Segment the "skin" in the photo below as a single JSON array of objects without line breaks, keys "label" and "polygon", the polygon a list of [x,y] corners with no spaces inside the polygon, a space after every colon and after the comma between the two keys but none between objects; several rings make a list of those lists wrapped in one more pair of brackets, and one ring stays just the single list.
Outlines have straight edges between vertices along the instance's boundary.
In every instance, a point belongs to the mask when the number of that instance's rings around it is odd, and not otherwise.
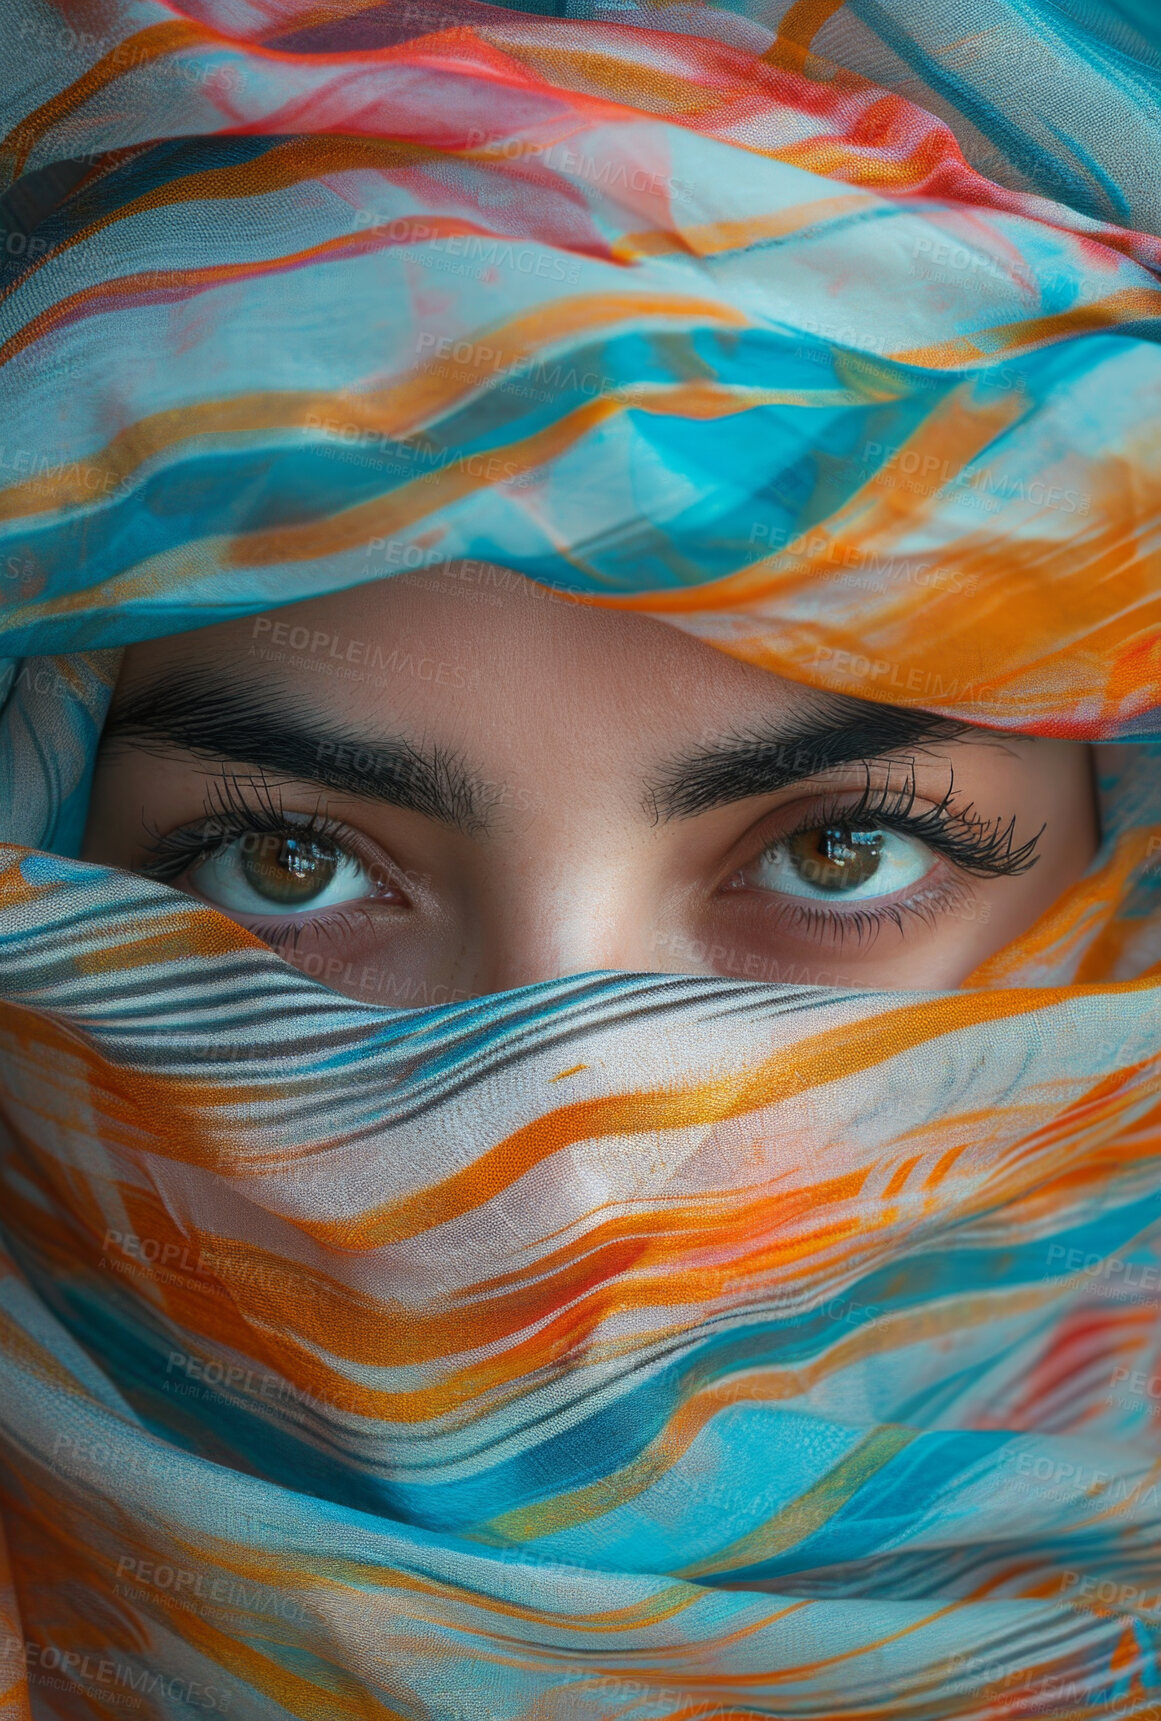
[{"label": "skin", "polygon": [[[207,898],[334,989],[384,1005],[426,1006],[594,969],[730,975],[774,982],[924,989],[957,988],[984,958],[1024,933],[1084,872],[1099,843],[1089,753],[1084,745],[975,730],[902,748],[879,762],[853,761],[717,805],[673,805],[676,764],[774,724],[795,729],[827,707],[826,697],[729,657],[658,621],[571,603],[508,576],[499,593],[484,594],[445,572],[394,579],[127,650],[96,774],[84,858],[147,872],[176,832],[202,832],[210,816],[218,871],[195,853],[202,836],[186,837],[191,863],[162,874],[180,889]],[[297,729],[347,736],[351,760],[382,760],[385,738],[440,753],[475,780],[473,811],[457,827],[419,807],[390,805],[374,795],[373,765],[352,792],[211,751],[196,753],[164,736],[117,730],[118,715],[151,686],[207,686],[206,700],[256,694],[286,712]],[[865,889],[923,868],[921,877],[883,896],[856,899],[841,885],[852,865],[840,815],[867,794],[922,815],[943,805],[961,834],[1005,830],[1008,856],[1034,841],[1032,861],[1014,876],[978,876],[886,822],[859,837],[884,846]],[[249,804],[278,822],[326,818],[331,871],[339,843],[364,894],[333,908],[247,913],[221,899],[241,881],[286,878],[285,834],[238,826]],[[305,651],[286,643],[296,628],[312,636]]]}]

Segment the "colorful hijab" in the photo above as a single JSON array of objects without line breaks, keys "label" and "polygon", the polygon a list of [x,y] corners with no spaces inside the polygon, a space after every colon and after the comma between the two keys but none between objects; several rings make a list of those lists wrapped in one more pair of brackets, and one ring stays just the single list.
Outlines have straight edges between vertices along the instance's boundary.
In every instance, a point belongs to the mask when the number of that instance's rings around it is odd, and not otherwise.
[{"label": "colorful hijab", "polygon": [[[0,1716],[416,1721],[660,1721],[1157,1715],[1161,1697],[1161,780],[1158,775],[1161,330],[1161,33],[1130,0],[757,0],[504,6],[453,0],[16,0],[4,30],[0,488],[0,1052],[4,1252],[0,1260],[0,1516],[7,1547]],[[91,764],[123,645],[421,568],[486,586],[511,572],[657,617],[808,685],[1096,745],[1104,841],[1089,874],[1031,931],[951,994],[866,992],[706,978],[599,973],[417,1012],[378,1008],[333,994],[208,908],[157,883],[77,861]]]}]

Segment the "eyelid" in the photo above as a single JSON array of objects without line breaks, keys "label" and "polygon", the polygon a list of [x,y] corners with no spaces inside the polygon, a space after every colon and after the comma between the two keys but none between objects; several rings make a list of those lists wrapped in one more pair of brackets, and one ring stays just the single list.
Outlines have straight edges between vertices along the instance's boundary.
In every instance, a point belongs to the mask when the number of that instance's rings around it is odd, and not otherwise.
[{"label": "eyelid", "polygon": [[[226,804],[220,801],[206,804],[202,817],[166,833],[152,832],[150,846],[155,859],[140,869],[145,875],[173,885],[193,868],[224,852],[233,843],[254,831],[300,836],[307,834],[331,843],[368,872],[377,890],[363,900],[384,900],[391,891],[409,900],[412,892],[427,885],[428,877],[405,870],[378,844],[357,829],[317,809],[311,814],[269,805],[256,807],[240,800]],[[313,918],[322,918],[333,909],[314,910]],[[300,911],[299,918],[312,917],[309,904]]]},{"label": "eyelid", "polygon": [[[866,761],[861,787],[820,784],[813,792],[804,784],[796,785],[796,795],[768,812],[751,827],[732,852],[724,876],[731,877],[770,848],[789,841],[794,836],[826,824],[856,824],[864,828],[879,826],[919,839],[957,871],[981,878],[1019,875],[1037,863],[1039,841],[1045,827],[1021,844],[1015,844],[1016,814],[987,820],[976,814],[974,802],[956,808],[954,770],[949,767],[948,786],[938,801],[920,793],[913,759],[902,784],[892,783],[888,761]],[[887,775],[876,786],[871,775],[875,765],[888,764]],[[759,842],[755,836],[776,820],[786,820]],[[804,801],[806,805],[796,823],[787,816]],[[747,859],[735,858],[744,846],[750,847]]]},{"label": "eyelid", "polygon": [[795,837],[813,829],[843,823],[850,806],[862,791],[857,784],[845,789],[803,791],[800,786],[792,797],[762,815],[733,847],[723,869],[723,882],[729,883],[771,851],[786,845]]},{"label": "eyelid", "polygon": [[[874,942],[885,929],[893,926],[902,937],[906,935],[906,922],[913,921],[931,931],[940,913],[956,908],[961,912],[973,901],[962,878],[943,862],[939,862],[912,891],[881,899],[866,899],[843,907],[791,896],[772,896],[769,929],[777,932],[792,931],[845,948],[848,939],[860,946]],[[982,913],[971,912],[971,918],[987,919],[986,905]]]}]

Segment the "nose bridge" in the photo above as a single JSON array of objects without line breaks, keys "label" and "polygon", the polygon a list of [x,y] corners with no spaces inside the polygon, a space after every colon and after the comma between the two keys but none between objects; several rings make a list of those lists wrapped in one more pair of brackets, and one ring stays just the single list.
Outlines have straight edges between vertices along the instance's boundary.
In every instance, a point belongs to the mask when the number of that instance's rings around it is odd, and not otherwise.
[{"label": "nose bridge", "polygon": [[600,844],[570,845],[557,850],[545,845],[505,872],[489,893],[492,899],[483,913],[480,989],[487,991],[507,989],[594,970],[640,971],[657,967],[657,904],[650,900],[647,862]]}]

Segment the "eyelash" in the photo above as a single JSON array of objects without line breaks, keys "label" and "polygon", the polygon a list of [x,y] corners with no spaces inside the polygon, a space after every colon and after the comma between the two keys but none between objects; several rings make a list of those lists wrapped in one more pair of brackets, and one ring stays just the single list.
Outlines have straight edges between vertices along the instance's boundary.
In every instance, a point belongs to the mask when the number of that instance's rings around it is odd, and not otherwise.
[{"label": "eyelash", "polygon": [[[780,834],[763,852],[786,844],[795,837],[828,824],[856,829],[885,828],[916,838],[965,873],[979,877],[1015,877],[1028,870],[1040,859],[1037,850],[1045,826],[1021,845],[1013,846],[1016,818],[989,820],[974,817],[974,803],[953,812],[955,793],[954,772],[950,771],[948,788],[941,801],[916,814],[917,784],[913,762],[902,785],[872,787],[869,764],[860,798],[853,802],[837,793],[805,813],[796,825]],[[915,918],[932,927],[940,910],[946,911],[965,898],[962,882],[950,878],[916,897],[870,906],[863,904],[843,909],[787,899],[777,904],[777,925],[829,937],[841,946],[850,938],[860,946],[874,940],[888,923],[903,932],[905,918]]]},{"label": "eyelash", "polygon": [[340,845],[351,840],[344,826],[317,810],[308,816],[288,815],[271,784],[263,777],[240,778],[224,775],[216,781],[203,806],[203,823],[162,835],[154,829],[149,830],[149,845],[153,859],[140,869],[144,875],[171,884],[189,868],[204,861],[242,837],[256,832],[278,836],[312,837]]},{"label": "eyelash", "polygon": [[917,813],[913,810],[918,796],[915,768],[910,764],[905,782],[893,788],[890,781],[872,788],[870,766],[858,801],[852,802],[835,793],[829,802],[816,803],[794,828],[781,833],[770,849],[825,824],[855,829],[886,828],[918,839],[966,873],[980,877],[1015,877],[1029,870],[1040,859],[1037,850],[1045,826],[1022,844],[1013,847],[1016,817],[988,821],[975,815],[974,803],[953,811],[955,795],[954,770],[949,775],[949,786],[941,801]]},{"label": "eyelash", "polygon": [[[1043,828],[1020,845],[1014,845],[1015,817],[990,821],[974,816],[974,803],[954,811],[954,772],[943,800],[916,813],[917,785],[913,763],[902,784],[873,786],[869,764],[863,788],[854,802],[837,792],[813,806],[793,827],[780,833],[764,853],[822,825],[890,829],[918,839],[964,873],[983,878],[1018,876],[1036,864]],[[247,834],[311,836],[346,847],[351,840],[344,826],[317,809],[307,817],[287,815],[275,788],[262,776],[243,778],[222,774],[205,800],[203,823],[165,834],[149,831],[152,860],[140,870],[146,875],[171,885],[188,870]],[[917,898],[882,905],[842,908],[786,901],[778,905],[778,921],[812,933],[821,932],[843,943],[849,936],[861,944],[890,923],[902,931],[905,914],[931,924],[939,907],[949,907],[963,888],[952,881]],[[297,921],[281,917],[260,929],[260,936],[273,946],[296,946],[308,919]],[[333,935],[350,932],[353,916],[366,913],[346,904],[323,917],[312,917],[315,925],[324,919]]]},{"label": "eyelash", "polygon": [[[262,776],[242,777],[221,775],[204,803],[202,824],[165,834],[150,829],[149,841],[153,859],[140,870],[160,882],[172,884],[190,868],[202,862],[240,838],[256,832],[278,836],[312,836],[349,849],[351,836],[344,825],[317,810],[307,816],[287,814],[273,786]],[[342,904],[323,914],[296,919],[287,915],[254,925],[253,930],[274,949],[296,951],[304,932],[323,928],[334,943],[352,934],[358,924],[366,928],[368,917],[365,909],[355,904]]]}]

